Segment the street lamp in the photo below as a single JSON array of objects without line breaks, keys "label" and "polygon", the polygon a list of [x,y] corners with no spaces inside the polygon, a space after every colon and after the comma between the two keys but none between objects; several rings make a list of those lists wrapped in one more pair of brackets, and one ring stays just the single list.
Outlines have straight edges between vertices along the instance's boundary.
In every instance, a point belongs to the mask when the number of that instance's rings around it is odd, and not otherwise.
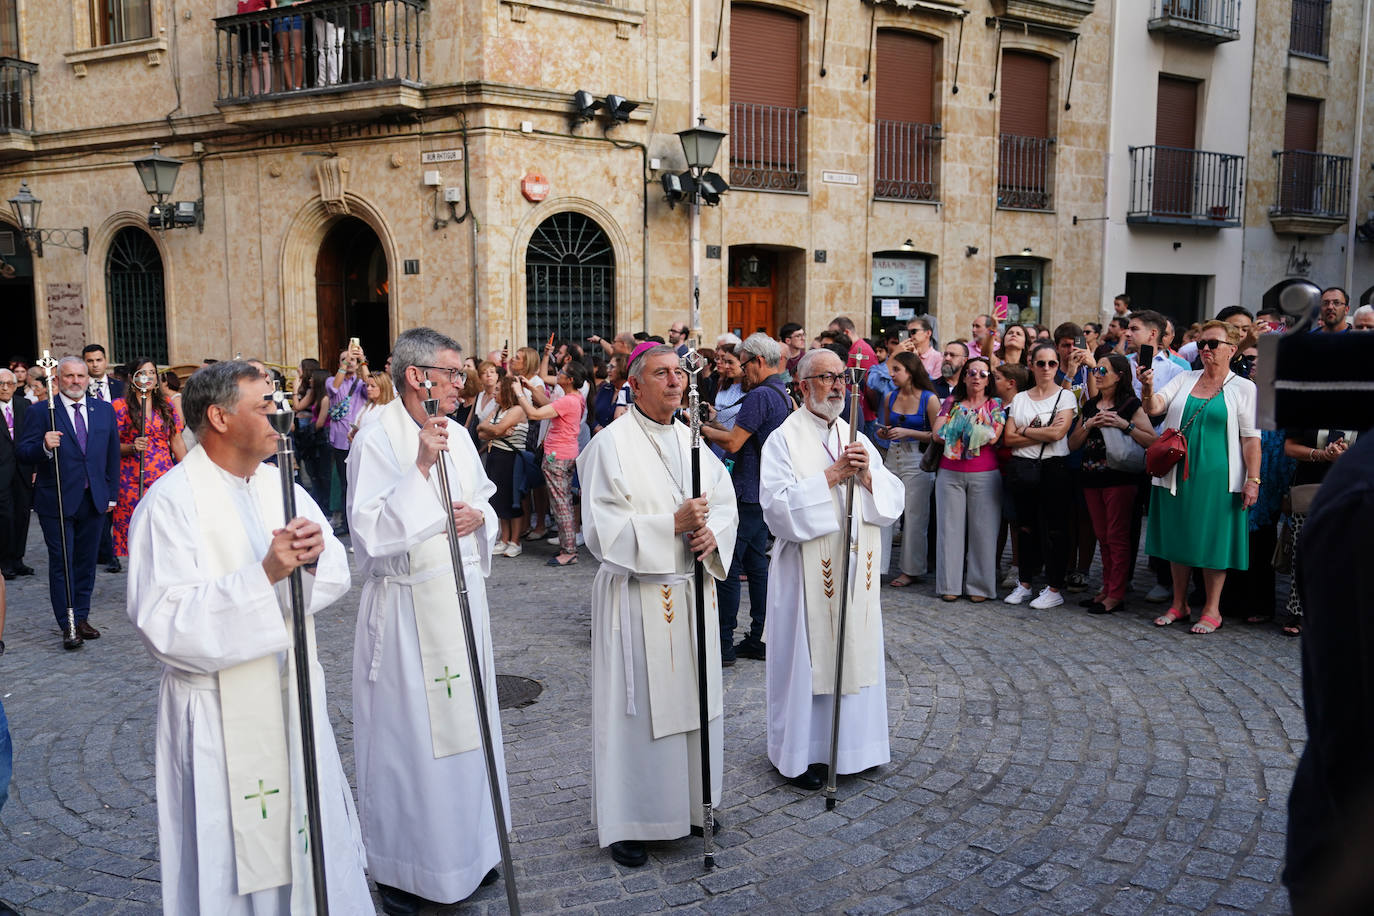
[{"label": "street lamp", "polygon": [[727,136],[726,132],[711,128],[705,126],[705,118],[701,117],[697,126],[678,132],[679,137],[689,169],[698,174],[708,169],[713,165],[723,140]]},{"label": "street lamp", "polygon": [[194,201],[179,201],[168,205],[167,200],[174,191],[178,174],[183,163],[179,160],[164,156],[160,152],[160,144],[154,143],[152,155],[132,160],[146,191],[155,201],[149,213],[149,227],[159,230],[196,226],[203,231],[203,197]]},{"label": "street lamp", "polygon": [[[26,180],[21,180],[21,187],[18,193],[7,201],[23,236],[29,241],[34,252],[39,257],[43,257],[43,242],[88,253],[89,235],[86,226],[79,229],[39,228],[39,217],[42,201],[31,193]],[[81,245],[76,245],[74,239],[79,236]]]},{"label": "street lamp", "polygon": [[717,206],[729,188],[723,177],[709,170],[715,160],[727,132],[705,126],[705,117],[699,116],[697,126],[678,132],[688,169],[680,173],[666,173],[660,178],[670,210],[679,201],[690,204],[689,237],[690,285],[692,322],[690,326],[699,334],[701,327],[698,247],[700,227],[700,205]]}]

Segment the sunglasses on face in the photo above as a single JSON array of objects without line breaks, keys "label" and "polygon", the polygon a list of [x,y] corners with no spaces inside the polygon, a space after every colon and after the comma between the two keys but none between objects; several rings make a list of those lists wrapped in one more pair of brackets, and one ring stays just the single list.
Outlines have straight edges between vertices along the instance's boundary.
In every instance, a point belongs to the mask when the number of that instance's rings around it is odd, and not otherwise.
[{"label": "sunglasses on face", "polygon": [[1038,368],[1055,368],[1059,365],[1058,361],[1036,360],[1033,365]]},{"label": "sunglasses on face", "polygon": [[1197,343],[1199,351],[1206,350],[1212,350],[1224,344],[1229,345],[1229,341],[1214,338],[1212,339],[1200,339]]},{"label": "sunglasses on face", "polygon": [[1094,367],[1089,370],[1092,373],[1096,375],[1100,378],[1105,376],[1109,370],[1109,368],[1105,366],[1097,366],[1099,367]]},{"label": "sunglasses on face", "polygon": [[987,379],[991,374],[986,370],[978,369],[980,370],[971,370],[965,375],[969,378]]}]

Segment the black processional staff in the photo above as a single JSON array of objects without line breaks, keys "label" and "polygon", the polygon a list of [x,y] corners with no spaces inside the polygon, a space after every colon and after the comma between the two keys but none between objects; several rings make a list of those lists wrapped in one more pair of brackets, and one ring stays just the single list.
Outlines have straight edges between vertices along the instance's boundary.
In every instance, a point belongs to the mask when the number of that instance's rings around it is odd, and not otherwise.
[{"label": "black processional staff", "polygon": [[[702,826],[704,866],[707,870],[715,868],[715,855],[713,849],[714,828],[709,724],[708,685],[706,673],[707,643],[705,620],[704,579],[704,562],[699,558],[694,558],[694,596],[697,667],[697,687],[699,714],[699,737],[702,796]],[[693,500],[703,496],[701,474],[701,424],[698,376],[705,363],[697,350],[689,348],[680,361],[689,378],[688,403],[691,433],[691,492]]]},{"label": "black processional staff", "polygon": [[[67,543],[66,518],[63,503],[60,463],[58,452],[60,443],[51,449],[58,509],[59,529],[64,577],[67,623],[67,641],[75,645],[77,638],[72,587],[72,572]],[[55,370],[61,364],[45,349],[41,358],[36,361],[37,365],[45,370],[50,424],[50,431],[58,432],[56,419],[57,395],[54,389]]]},{"label": "black processional staff", "polygon": [[[446,460],[442,450],[433,466],[438,472],[440,496],[445,513],[450,555],[459,601],[460,612],[480,730],[485,764],[503,867],[503,873],[509,909],[513,916],[519,916],[520,910],[506,826],[506,821],[480,662],[480,656],[473,623],[459,538],[453,514],[453,502]],[[430,419],[440,415],[440,401],[432,396],[424,400],[424,408]],[[428,395],[432,393],[433,381],[429,379],[425,368],[426,377],[422,383]]]},{"label": "black processional staff", "polygon": [[[827,811],[836,808],[838,746],[847,618],[850,604],[850,556],[854,543],[853,521],[856,475],[850,474],[845,481],[845,522],[842,559],[840,566],[840,609],[837,629],[835,671],[828,771],[824,792]],[[861,390],[863,353],[855,353],[852,357],[854,365],[845,369],[850,390],[849,444],[853,445],[857,440],[858,426],[862,418]]]},{"label": "black processional staff", "polygon": [[[289,575],[292,617],[293,653],[298,701],[310,853],[316,916],[328,916],[328,905],[323,836],[308,649],[306,638],[306,610],[304,597],[302,567],[296,566]],[[285,392],[279,389],[264,397],[276,406],[267,416],[277,434],[277,464],[281,481],[285,523],[289,524],[296,516],[294,480],[294,451],[291,436],[294,414]]]}]

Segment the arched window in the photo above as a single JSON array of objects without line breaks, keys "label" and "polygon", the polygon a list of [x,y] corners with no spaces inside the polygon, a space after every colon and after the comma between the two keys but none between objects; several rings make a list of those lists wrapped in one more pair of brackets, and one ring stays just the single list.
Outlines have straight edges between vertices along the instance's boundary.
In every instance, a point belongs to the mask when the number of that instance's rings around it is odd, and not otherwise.
[{"label": "arched window", "polygon": [[156,245],[146,232],[133,226],[117,231],[110,248],[106,270],[106,293],[109,311],[110,339],[110,358],[112,362],[147,356],[162,364],[168,363],[165,304],[162,259]]},{"label": "arched window", "polygon": [[526,256],[527,306],[527,345],[541,352],[550,335],[580,343],[590,335],[608,336],[615,331],[614,320],[615,261],[612,246],[604,230],[591,218],[577,212],[562,212],[549,217],[537,227],[529,243]]}]

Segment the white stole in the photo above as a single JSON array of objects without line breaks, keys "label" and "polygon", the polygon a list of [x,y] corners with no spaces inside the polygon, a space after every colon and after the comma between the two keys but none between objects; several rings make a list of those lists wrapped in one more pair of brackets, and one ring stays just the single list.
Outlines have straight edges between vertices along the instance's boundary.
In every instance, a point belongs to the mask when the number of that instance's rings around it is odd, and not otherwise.
[{"label": "white stole", "polygon": [[[480,748],[480,735],[473,684],[447,533],[446,529],[413,547],[408,553],[409,575],[394,583],[409,586],[420,649],[422,674],[429,713],[433,755],[438,759]],[[377,422],[383,426],[403,474],[414,465],[418,452],[420,426],[412,419],[400,397],[378,409]],[[459,472],[449,452],[440,456],[447,464],[452,499],[468,503],[474,501],[467,475]],[[437,468],[431,468],[429,480],[436,502],[442,500]],[[462,428],[449,424],[450,434],[468,434]],[[470,550],[473,561],[478,554]]]},{"label": "white stole", "polygon": [[[842,599],[839,584],[842,573],[838,565],[844,549],[844,483],[829,490],[839,527],[837,531],[802,543],[807,627],[811,661],[813,695],[828,695],[834,692],[836,649]],[[863,521],[856,481],[855,536],[851,543],[853,561],[850,571],[842,694],[853,694],[878,682],[877,628],[881,626],[877,593],[880,578],[873,565],[880,554],[880,528]],[[814,414],[804,409],[793,412],[780,428],[787,442],[792,469],[799,480],[821,475],[840,455],[830,455]],[[842,425],[836,427],[842,436],[847,428]],[[840,448],[846,444],[841,437]]]},{"label": "white stole", "polygon": [[[617,570],[634,579],[638,590],[645,650],[653,738],[699,730],[700,724],[696,659],[695,605],[690,587],[692,573],[661,576],[639,574],[632,570]],[[690,488],[690,447],[686,427],[673,421],[670,435],[651,438],[652,422],[632,409],[634,421],[607,427],[616,431],[620,464],[635,515],[673,515],[682,503],[677,494]],[[707,707],[709,720],[722,715],[720,684],[719,628],[714,578],[708,574],[704,576],[707,653]],[[655,448],[656,443],[666,457],[674,447],[684,481],[676,481]],[[625,658],[627,689],[633,674],[632,658]],[[627,601],[619,600],[620,614],[628,610]],[[628,624],[618,616],[623,633],[628,633]]]},{"label": "white stole", "polygon": [[[287,668],[283,675],[276,653],[219,671],[218,680],[238,893],[242,895],[292,883],[291,829],[302,801],[294,791],[288,746],[299,748],[300,740],[293,652],[286,651]],[[200,539],[208,573],[215,578],[223,577],[261,559],[253,547],[222,473],[202,449],[195,449],[183,461],[194,494]],[[266,535],[283,526],[284,508],[277,474],[270,469],[256,473],[249,484],[266,526]],[[313,656],[313,619],[307,617],[307,643]],[[283,589],[275,589],[286,615]]]}]

